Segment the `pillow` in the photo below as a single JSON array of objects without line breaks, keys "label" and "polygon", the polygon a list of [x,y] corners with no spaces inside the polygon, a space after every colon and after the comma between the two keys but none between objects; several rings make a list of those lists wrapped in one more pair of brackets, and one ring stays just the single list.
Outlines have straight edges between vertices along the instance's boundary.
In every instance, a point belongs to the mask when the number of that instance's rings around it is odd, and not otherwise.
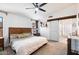
[{"label": "pillow", "polygon": [[28,37],[32,35],[31,33],[23,33],[19,34],[11,34],[10,38],[13,39],[24,38]]},{"label": "pillow", "polygon": [[28,36],[26,37],[33,35],[30,33],[23,33],[23,35]]},{"label": "pillow", "polygon": [[31,33],[21,33],[23,34],[18,34],[18,38],[25,38],[31,36]]},{"label": "pillow", "polygon": [[10,39],[17,39],[18,37],[18,35],[16,34],[11,34]]}]

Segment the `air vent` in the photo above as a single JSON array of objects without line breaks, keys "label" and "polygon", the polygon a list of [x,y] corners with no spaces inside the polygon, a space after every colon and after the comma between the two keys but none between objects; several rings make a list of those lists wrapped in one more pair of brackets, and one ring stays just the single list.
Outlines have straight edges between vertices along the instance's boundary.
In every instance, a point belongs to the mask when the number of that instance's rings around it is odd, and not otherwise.
[{"label": "air vent", "polygon": [[50,16],[47,18],[52,18],[54,16]]}]

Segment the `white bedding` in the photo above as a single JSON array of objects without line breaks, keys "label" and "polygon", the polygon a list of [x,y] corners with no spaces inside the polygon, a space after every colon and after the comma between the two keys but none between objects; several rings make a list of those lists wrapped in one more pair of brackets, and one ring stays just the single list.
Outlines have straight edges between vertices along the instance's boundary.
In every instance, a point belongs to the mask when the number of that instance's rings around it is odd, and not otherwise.
[{"label": "white bedding", "polygon": [[23,55],[28,55],[32,53],[36,50],[43,45],[48,42],[46,38],[44,37],[37,36],[33,36],[31,37],[20,39],[14,39],[12,42],[12,50],[13,48],[16,52],[16,54]]}]

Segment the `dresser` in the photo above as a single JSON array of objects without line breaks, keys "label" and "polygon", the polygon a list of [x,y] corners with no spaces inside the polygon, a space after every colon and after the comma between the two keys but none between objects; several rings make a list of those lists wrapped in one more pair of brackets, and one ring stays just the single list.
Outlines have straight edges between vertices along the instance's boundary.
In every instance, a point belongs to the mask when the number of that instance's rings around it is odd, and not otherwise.
[{"label": "dresser", "polygon": [[70,55],[79,55],[79,37],[75,36],[72,36],[68,38],[67,42],[67,46],[68,50],[67,48],[67,54]]},{"label": "dresser", "polygon": [[0,37],[0,49],[1,47],[4,51],[4,38],[2,37]]}]

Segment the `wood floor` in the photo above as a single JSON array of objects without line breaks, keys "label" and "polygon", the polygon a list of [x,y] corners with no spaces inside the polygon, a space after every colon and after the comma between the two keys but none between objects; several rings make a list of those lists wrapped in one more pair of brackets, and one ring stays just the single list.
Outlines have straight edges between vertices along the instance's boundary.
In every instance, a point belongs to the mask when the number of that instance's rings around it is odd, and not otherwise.
[{"label": "wood floor", "polygon": [[[45,45],[32,54],[33,55],[67,55],[67,45],[63,43],[59,42],[57,42],[49,41],[48,44]],[[0,53],[2,55],[14,55],[15,54],[10,47],[6,48],[5,49],[5,50],[1,52]]]},{"label": "wood floor", "polygon": [[33,54],[34,55],[67,55],[67,45],[63,43],[57,42],[53,42],[49,41],[47,45],[44,46]]}]

